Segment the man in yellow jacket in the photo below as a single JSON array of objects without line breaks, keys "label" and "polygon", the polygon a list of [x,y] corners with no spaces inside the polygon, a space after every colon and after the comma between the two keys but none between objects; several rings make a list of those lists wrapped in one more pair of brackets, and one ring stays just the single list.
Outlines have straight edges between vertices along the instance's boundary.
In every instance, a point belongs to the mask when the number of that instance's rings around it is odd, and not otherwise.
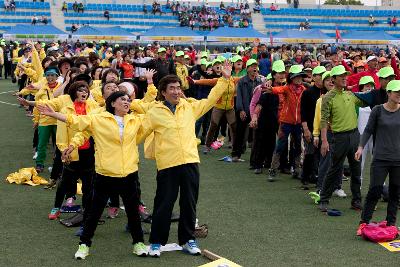
[{"label": "man in yellow jacket", "polygon": [[184,56],[186,56],[185,55],[183,51],[177,51],[175,55],[176,59],[176,73],[179,78],[180,78],[181,84],[181,88],[184,92],[187,97],[191,97],[191,94],[187,91],[189,88],[189,83],[187,79],[188,75],[189,77],[187,66],[186,68]]},{"label": "man in yellow jacket", "polygon": [[198,168],[199,158],[195,133],[195,122],[213,106],[226,90],[233,90],[234,84],[231,74],[231,66],[226,64],[223,75],[209,94],[208,98],[200,100],[189,99],[191,101],[181,98],[182,92],[179,76],[173,75],[168,75],[161,79],[158,86],[159,94],[159,101],[147,113],[148,128],[154,130],[155,148],[155,156],[157,167],[157,189],[154,204],[149,255],[157,258],[161,255],[160,247],[168,242],[171,214],[179,191],[180,193],[180,215],[178,235],[179,243],[185,251],[193,255],[199,255],[200,251],[195,240],[194,234],[196,215],[196,207],[199,189],[199,172]]}]

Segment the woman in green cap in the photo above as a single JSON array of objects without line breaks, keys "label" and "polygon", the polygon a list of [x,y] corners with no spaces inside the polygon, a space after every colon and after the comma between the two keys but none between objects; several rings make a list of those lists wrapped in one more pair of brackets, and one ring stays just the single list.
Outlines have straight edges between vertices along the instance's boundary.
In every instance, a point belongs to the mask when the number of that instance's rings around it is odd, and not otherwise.
[{"label": "woman in green cap", "polygon": [[370,184],[369,189],[361,216],[361,221],[356,235],[362,235],[362,229],[370,222],[376,205],[382,194],[384,181],[389,174],[389,196],[386,221],[388,226],[395,226],[400,193],[400,139],[398,138],[400,134],[400,80],[394,80],[389,82],[386,89],[388,96],[387,102],[382,105],[375,106],[372,110],[366,127],[361,138],[357,152],[355,154],[355,159],[360,160],[364,148],[371,136],[374,138],[374,152],[371,165],[370,178]]}]

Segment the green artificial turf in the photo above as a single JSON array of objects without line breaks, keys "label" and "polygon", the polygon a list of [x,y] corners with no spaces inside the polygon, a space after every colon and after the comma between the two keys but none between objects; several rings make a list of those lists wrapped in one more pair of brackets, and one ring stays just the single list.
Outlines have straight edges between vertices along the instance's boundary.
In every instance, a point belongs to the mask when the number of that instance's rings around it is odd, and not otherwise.
[{"label": "green artificial turf", "polygon": [[[230,153],[226,147],[207,156],[201,155],[202,163],[200,167],[201,179],[198,213],[200,224],[205,223],[209,225],[209,235],[206,239],[198,240],[201,246],[244,266],[396,266],[399,262],[399,255],[387,251],[379,245],[364,241],[355,236],[360,214],[349,209],[351,199],[332,199],[331,206],[344,212],[342,217],[330,217],[319,212],[305,191],[299,189],[299,182],[287,176],[281,176],[277,182],[267,183],[266,174],[254,175],[248,168],[249,152],[244,155],[245,163],[225,163],[216,160]],[[68,229],[56,221],[48,221],[47,216],[53,204],[55,190],[47,191],[42,188],[22,185],[11,185],[5,182],[6,176],[22,167],[33,167],[32,154],[32,123],[19,106],[8,105],[0,102],[1,123],[0,140],[0,177],[1,215],[0,224],[1,238],[0,266],[180,266],[197,266],[208,262],[205,258],[189,256],[179,252],[164,253],[160,259],[146,258],[138,258],[131,254],[130,236],[125,232],[126,217],[122,214],[114,220],[107,219],[105,224],[97,228],[90,255],[85,262],[78,262],[73,259],[79,239],[73,235],[77,228]],[[150,210],[152,209],[155,186],[155,162],[141,159],[140,174],[143,198]],[[16,103],[15,97],[6,92],[17,87],[8,81],[0,81],[0,101],[11,103]],[[374,219],[379,220],[385,219],[386,203],[379,203]],[[173,222],[169,242],[177,242],[177,224]],[[349,182],[344,182],[344,190],[349,194]],[[364,196],[368,183],[368,174],[363,187]],[[51,163],[49,157],[46,168]],[[49,173],[45,172],[44,177],[48,177]],[[179,210],[178,203],[174,209]]]}]

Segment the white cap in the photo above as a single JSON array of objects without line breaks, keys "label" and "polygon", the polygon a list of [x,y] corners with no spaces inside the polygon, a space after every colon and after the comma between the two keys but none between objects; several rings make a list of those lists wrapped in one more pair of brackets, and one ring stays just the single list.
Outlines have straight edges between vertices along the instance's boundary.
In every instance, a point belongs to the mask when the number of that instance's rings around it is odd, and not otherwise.
[{"label": "white cap", "polygon": [[147,47],[151,47],[153,45],[149,44],[148,43]]},{"label": "white cap", "polygon": [[367,63],[368,62],[372,60],[377,59],[377,57],[373,55],[371,57],[370,55],[367,59]]}]

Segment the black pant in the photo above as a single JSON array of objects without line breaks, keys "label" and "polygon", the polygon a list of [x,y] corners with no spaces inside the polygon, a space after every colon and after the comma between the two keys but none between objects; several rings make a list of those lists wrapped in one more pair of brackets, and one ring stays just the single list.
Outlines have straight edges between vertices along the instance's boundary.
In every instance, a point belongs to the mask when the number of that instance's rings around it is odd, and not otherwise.
[{"label": "black pant", "polygon": [[151,232],[149,242],[153,244],[160,244],[165,245],[168,239],[171,221],[171,216],[175,202],[179,192],[180,194],[179,204],[180,208],[180,217],[178,227],[178,236],[179,244],[182,245],[191,240],[195,239],[194,235],[196,216],[196,206],[198,198],[199,188],[199,172],[197,163],[190,163],[161,170],[157,172],[157,186],[156,195],[154,201],[154,207],[152,221]]},{"label": "black pant", "polygon": [[265,167],[270,169],[272,158],[272,156],[275,149],[277,129],[272,127],[267,129],[260,129],[258,128],[254,130],[254,136],[252,148],[251,153],[250,165],[257,169]]},{"label": "black pant", "polygon": [[370,184],[369,189],[361,216],[361,222],[369,223],[372,217],[375,207],[377,203],[381,197],[383,190],[383,185],[385,181],[387,176],[389,175],[389,197],[387,209],[387,215],[386,220],[388,225],[396,225],[396,219],[397,211],[399,203],[400,185],[400,162],[394,162],[377,160],[373,160],[371,164],[370,177]]},{"label": "black pant", "polygon": [[50,179],[57,180],[61,177],[63,170],[63,164],[61,158],[61,153],[60,151],[56,146],[55,150],[53,160],[52,170],[50,175]]},{"label": "black pant", "polygon": [[81,240],[80,244],[85,244],[90,247],[91,243],[91,240],[97,227],[98,222],[103,212],[110,194],[111,193],[115,192],[121,195],[125,208],[128,219],[128,225],[131,230],[132,240],[133,238],[133,244],[144,241],[143,237],[143,233],[141,225],[141,221],[138,209],[139,204],[139,200],[137,192],[137,188],[138,172],[134,172],[125,177],[110,177],[97,174],[94,180],[94,185],[90,210],[84,223],[83,232],[80,239]]},{"label": "black pant", "polygon": [[323,182],[323,186],[321,192],[321,196],[320,203],[328,203],[337,183],[337,178],[342,175],[344,161],[347,157],[351,171],[351,182],[352,202],[361,202],[361,193],[360,189],[361,185],[361,181],[360,177],[361,173],[361,162],[354,159],[354,155],[358,147],[360,136],[357,128],[348,132],[333,133],[332,144],[330,148],[332,155],[331,164],[325,180]]},{"label": "black pant", "polygon": [[74,161],[69,164],[64,166],[62,174],[61,179],[58,185],[55,200],[54,207],[59,208],[61,207],[63,200],[75,196],[77,180],[81,178],[82,184],[82,206],[85,210],[91,198],[90,192],[92,191],[92,180],[94,172],[94,149],[86,149],[84,150],[79,150],[79,161]]},{"label": "black pant", "polygon": [[12,77],[11,71],[12,67],[11,66],[11,62],[5,62],[4,65],[4,76],[6,80],[9,76]]},{"label": "black pant", "polygon": [[231,153],[232,157],[236,157],[240,158],[243,153],[244,153],[247,139],[246,137],[246,133],[248,130],[248,126],[250,122],[250,116],[247,116],[245,120],[243,121],[240,117],[240,112],[236,112],[236,132],[234,141],[232,145],[232,151]]}]

